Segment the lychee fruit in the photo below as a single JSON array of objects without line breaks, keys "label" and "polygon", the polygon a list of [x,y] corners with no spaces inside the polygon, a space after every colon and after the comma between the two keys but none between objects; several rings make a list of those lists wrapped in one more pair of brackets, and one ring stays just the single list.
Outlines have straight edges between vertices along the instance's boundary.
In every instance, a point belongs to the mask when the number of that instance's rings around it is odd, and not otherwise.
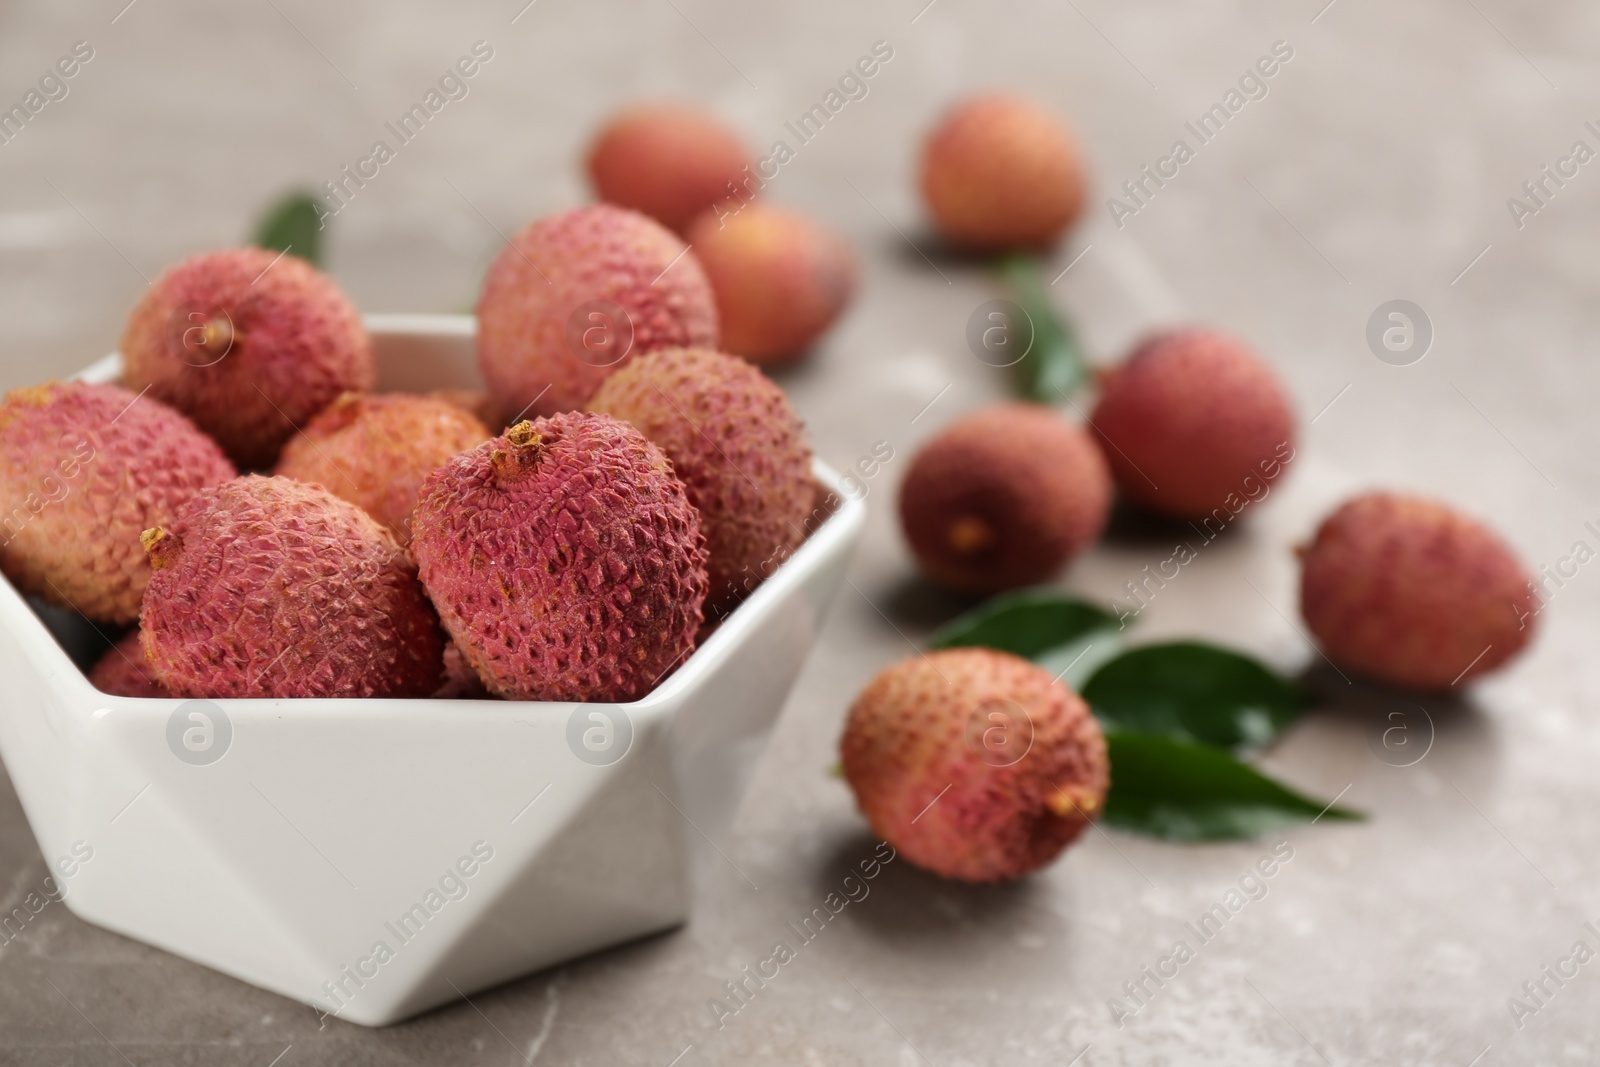
[{"label": "lychee fruit", "polygon": [[403,394],[372,395],[344,394],[307,424],[303,432],[286,443],[274,474],[321,485],[334,494],[359,506],[390,529],[403,545],[410,541],[410,520],[423,479],[452,457],[488,439],[492,434],[478,419],[459,406],[442,399]]},{"label": "lychee fruit", "polygon": [[143,602],[140,625],[145,655],[159,680],[178,697],[426,697],[441,685],[444,637],[411,562],[391,533],[363,510],[320,487],[285,478],[250,475],[202,491],[171,524],[146,530],[140,538],[155,568]]},{"label": "lychee fruit", "polygon": [[1032,100],[1008,94],[985,94],[965,100],[948,110],[926,140],[921,161],[921,193],[938,232],[953,246],[979,252],[1037,249],[1052,244],[1081,213],[1085,197],[1085,179],[1075,139],[1058,118]]},{"label": "lychee fruit", "polygon": [[881,672],[862,691],[851,708],[840,744],[844,775],[874,832],[914,864],[945,877],[972,882],[1014,880],[1052,861],[1101,812],[1110,781],[1105,738],[1083,699],[1048,672],[1020,657],[983,648],[957,648],[911,657]]},{"label": "lychee fruit", "polygon": [[1241,341],[1210,329],[1188,329],[1157,334],[1139,344],[1123,364],[1104,377],[1100,398],[1090,419],[1120,490],[1131,500],[1156,513],[1183,520],[1212,520],[1225,526],[1250,503],[1263,497],[1294,456],[1295,420],[1290,402],[1273,371]]},{"label": "lychee fruit", "polygon": [[648,215],[670,229],[679,232],[702,211],[733,196],[752,196],[749,156],[739,136],[714,117],[696,109],[670,104],[634,105],[612,117],[601,130],[588,150],[587,169],[594,191],[601,200]]},{"label": "lychee fruit", "polygon": [[355,308],[329,278],[298,257],[255,248],[234,248],[193,257],[169,269],[145,294],[130,314],[121,342],[124,384],[178,407],[216,440],[241,468],[270,468],[285,440],[342,392],[370,390],[376,376],[372,346]]},{"label": "lychee fruit", "polygon": [[955,589],[985,594],[1046,581],[1099,536],[1108,518],[1112,482],[1099,449],[1083,430],[1040,405],[1008,404],[984,409],[953,424],[918,451],[902,485],[899,504],[903,531],[926,576]]},{"label": "lychee fruit", "polygon": [[697,259],[676,236],[641,214],[604,204],[568,211],[536,221],[515,236],[490,267],[478,305],[477,351],[482,372],[506,419],[580,409],[607,376],[630,357],[667,346],[715,347],[718,333],[714,295]]},{"label": "lychee fruit", "polygon": [[487,427],[493,426],[500,418],[500,406],[486,391],[460,388],[447,388],[429,391],[426,395],[431,398],[445,401],[463,409]]},{"label": "lychee fruit", "polygon": [[466,660],[458,645],[453,640],[446,643],[443,657],[444,673],[442,683],[432,696],[436,699],[465,699],[480,700],[495,699]]},{"label": "lychee fruit", "polygon": [[781,389],[745,360],[706,349],[668,349],[638,357],[605,381],[588,408],[629,423],[665,452],[699,515],[708,550],[709,605],[714,611],[733,605],[779,564],[806,538],[805,521],[816,499],[810,451],[803,425]]},{"label": "lychee fruit", "polygon": [[73,381],[48,383],[11,392],[0,401],[0,568],[22,591],[75,610],[96,621],[120,624],[135,621],[151,570],[138,541],[142,529],[171,521],[200,490],[235,477],[235,470],[218,446],[189,420],[165,404],[114,385]]},{"label": "lychee fruit", "polygon": [[564,413],[519,423],[500,436],[454,458],[426,479],[414,518],[412,552],[442,621],[469,664],[493,694],[515,700],[628,702],[643,696],[692,651],[707,590],[705,543],[696,512],[665,454],[634,428],[605,415]]},{"label": "lychee fruit", "polygon": [[103,654],[87,675],[88,680],[99,691],[114,696],[147,698],[163,698],[171,696],[170,691],[157,680],[145,657],[138,630],[131,631]]},{"label": "lychee fruit", "polygon": [[1337,665],[1386,683],[1423,690],[1444,690],[1498,668],[1518,654],[1531,639],[1539,605],[1524,567],[1500,537],[1472,518],[1431,500],[1390,493],[1371,493],[1346,502],[1321,524],[1311,545],[1301,550],[1301,612],[1323,652]]},{"label": "lychee fruit", "polygon": [[755,203],[734,214],[706,213],[690,227],[687,236],[715,292],[723,349],[761,364],[780,364],[800,356],[834,321],[852,297],[856,282],[856,265],[852,251],[839,235],[797,213]]}]

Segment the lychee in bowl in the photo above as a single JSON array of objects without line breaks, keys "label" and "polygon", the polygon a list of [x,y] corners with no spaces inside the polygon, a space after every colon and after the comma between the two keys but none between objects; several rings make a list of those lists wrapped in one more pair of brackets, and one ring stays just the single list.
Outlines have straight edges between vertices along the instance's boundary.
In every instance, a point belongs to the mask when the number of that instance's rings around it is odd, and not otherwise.
[{"label": "lychee in bowl", "polygon": [[[9,582],[0,580],[0,669],[10,693],[0,720],[0,752],[64,903],[81,917],[355,1023],[381,1026],[560,961],[681,924],[689,913],[692,856],[724,832],[839,585],[866,514],[835,473],[818,462],[819,506],[810,536],[645,699],[623,705],[447,700],[136,699],[108,696],[90,686],[83,669],[105,643],[81,617],[28,603]],[[464,316],[368,316],[385,392],[478,387],[472,319]],[[113,380],[121,367],[115,354],[84,371],[87,380]]]}]

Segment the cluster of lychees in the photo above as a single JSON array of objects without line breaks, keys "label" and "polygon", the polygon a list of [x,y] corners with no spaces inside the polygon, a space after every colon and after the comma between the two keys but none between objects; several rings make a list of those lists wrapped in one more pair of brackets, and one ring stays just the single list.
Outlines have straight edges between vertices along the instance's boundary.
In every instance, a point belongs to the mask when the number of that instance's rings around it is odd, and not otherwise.
[{"label": "cluster of lychees", "polygon": [[[539,219],[515,236],[489,269],[478,307],[478,361],[490,393],[376,394],[377,364],[359,314],[331,280],[303,260],[249,247],[199,255],[169,269],[132,310],[121,343],[121,383],[54,382],[9,393],[0,404],[0,567],[22,590],[108,625],[138,624],[90,674],[100,689],[121,695],[203,697],[501,696],[509,699],[619,701],[641,698],[692,651],[701,635],[806,538],[819,499],[804,428],[781,390],[745,359],[718,349],[719,337],[750,359],[783,360],[801,352],[839,314],[853,287],[853,259],[837,238],[786,212],[741,212],[738,226],[715,226],[726,181],[718,165],[699,183],[652,178],[660,143],[703,128],[674,110],[627,113],[601,133],[589,163],[602,203]],[[616,203],[633,204],[700,235],[694,251],[658,221]],[[629,188],[672,194],[640,200]]]}]

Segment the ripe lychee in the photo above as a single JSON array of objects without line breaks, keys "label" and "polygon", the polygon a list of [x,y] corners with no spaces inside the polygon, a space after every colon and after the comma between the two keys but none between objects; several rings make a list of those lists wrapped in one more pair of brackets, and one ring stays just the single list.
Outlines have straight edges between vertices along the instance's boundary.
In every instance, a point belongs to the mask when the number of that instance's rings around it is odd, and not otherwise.
[{"label": "ripe lychee", "polygon": [[445,626],[468,662],[492,693],[514,700],[631,701],[644,695],[692,651],[707,587],[705,543],[698,517],[665,455],[635,428],[604,415],[565,413],[515,425],[501,436],[453,458],[426,480],[413,523],[413,549],[423,582]]},{"label": "ripe lychee", "polygon": [[171,525],[149,529],[140,537],[155,569],[144,598],[140,626],[146,656],[158,679],[178,697],[425,697],[441,684],[444,637],[411,562],[391,533],[363,510],[317,486],[282,478],[250,475],[201,492]]},{"label": "ripe lychee", "polygon": [[812,509],[816,492],[805,429],[781,389],[745,360],[706,349],[668,349],[638,357],[605,381],[588,408],[630,423],[667,455],[698,512],[708,551],[709,606],[715,610],[731,606],[782,562],[806,537],[805,520]]},{"label": "ripe lychee", "polygon": [[799,356],[833,323],[850,299],[856,284],[856,264],[850,248],[836,233],[796,213],[755,203],[722,218],[716,211],[701,216],[686,234],[716,294],[723,349],[762,364],[780,364]]},{"label": "ripe lychee", "polygon": [[298,257],[255,248],[235,248],[193,257],[169,269],[145,294],[130,314],[121,342],[125,385],[172,404],[218,441],[241,468],[270,468],[285,440],[342,392],[370,390],[376,378],[371,344],[355,308],[329,278]]},{"label": "ripe lychee", "polygon": [[115,696],[149,698],[162,698],[171,696],[170,691],[158,681],[146,661],[138,630],[132,630],[102,655],[88,674],[88,680],[98,691]]},{"label": "ripe lychee", "polygon": [[1476,520],[1435,501],[1389,493],[1371,493],[1345,503],[1322,523],[1311,545],[1302,550],[1301,610],[1310,630],[1329,659],[1343,668],[1392,684],[1424,690],[1443,690],[1498,668],[1519,653],[1531,638],[1539,607],[1528,574],[1504,541]]},{"label": "ripe lychee", "polygon": [[987,94],[964,100],[945,114],[926,140],[921,163],[921,191],[936,228],[953,246],[983,252],[1033,249],[1051,245],[1080,214],[1085,199],[1085,178],[1075,140],[1060,120],[1032,100],[1005,94]]},{"label": "ripe lychee", "polygon": [[648,215],[668,228],[679,232],[700,213],[715,204],[737,196],[752,196],[753,180],[746,170],[750,158],[739,136],[718,120],[702,111],[672,104],[648,104],[631,107],[610,118],[589,148],[587,167],[592,186],[601,200]]},{"label": "ripe lychee", "polygon": [[490,267],[478,305],[477,350],[482,373],[508,420],[526,412],[549,414],[582,408],[603,380],[631,356],[665,347],[717,345],[717,319],[713,292],[697,259],[676,236],[639,213],[603,204],[568,211],[536,221],[515,236]]},{"label": "ripe lychee", "polygon": [[361,507],[395,534],[402,544],[409,543],[411,517],[423,479],[450,458],[488,439],[492,434],[478,419],[456,404],[440,399],[404,394],[371,395],[343,394],[286,444],[274,473],[304,482],[319,483],[336,495]]},{"label": "ripe lychee", "polygon": [[989,593],[1046,581],[1101,534],[1108,516],[1112,486],[1104,459],[1087,433],[1040,405],[1008,404],[984,409],[953,424],[918,452],[900,490],[900,515],[904,533],[926,576],[960,590]]},{"label": "ripe lychee", "polygon": [[1108,753],[1100,728],[1081,698],[1047,671],[1017,656],[982,648],[958,648],[908,658],[878,674],[862,691],[851,708],[840,745],[844,774],[874,832],[914,864],[946,877],[975,883],[1016,879],[1050,862],[1100,814],[1109,785]]},{"label": "ripe lychee", "polygon": [[1182,520],[1211,520],[1225,526],[1251,502],[1261,499],[1294,456],[1295,420],[1290,401],[1270,368],[1241,341],[1211,329],[1187,329],[1154,335],[1137,345],[1124,364],[1107,374],[1091,422],[1122,493],[1152,511]]},{"label": "ripe lychee", "polygon": [[234,477],[236,472],[218,446],[178,412],[147,395],[141,397],[116,385],[75,382],[54,382],[13,391],[0,400],[0,568],[25,592],[76,610],[96,621],[124,624],[135,620],[151,570],[137,539],[143,529],[171,521],[198,491]]}]

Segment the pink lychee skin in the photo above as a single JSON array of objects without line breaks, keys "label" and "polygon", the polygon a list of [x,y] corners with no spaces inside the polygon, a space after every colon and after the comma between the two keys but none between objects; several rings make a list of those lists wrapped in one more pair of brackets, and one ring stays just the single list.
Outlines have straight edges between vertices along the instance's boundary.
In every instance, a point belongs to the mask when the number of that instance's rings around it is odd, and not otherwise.
[{"label": "pink lychee skin", "polygon": [[123,624],[135,621],[151,570],[138,538],[143,529],[170,522],[200,490],[235,477],[235,470],[218,446],[185,417],[161,402],[114,385],[64,381],[16,390],[0,401],[0,568],[25,592],[76,610],[95,621]]},{"label": "pink lychee skin", "polygon": [[163,698],[172,696],[169,690],[158,681],[146,661],[138,630],[129,632],[101,657],[88,674],[88,680],[98,690],[109,695],[142,698]]},{"label": "pink lychee skin", "polygon": [[[631,356],[666,347],[715,347],[719,333],[714,295],[699,262],[678,237],[642,214],[601,203],[536,220],[514,237],[491,264],[478,305],[477,353],[482,372],[507,421],[523,414],[542,415],[581,409],[606,377]],[[632,328],[632,345],[621,358],[599,338],[621,335],[624,325],[590,317],[574,326],[576,341],[569,340],[569,321],[590,301],[607,301],[623,310]],[[586,335],[598,339],[587,349],[581,342]]]},{"label": "pink lychee skin", "polygon": [[1343,668],[1395,685],[1430,691],[1448,690],[1504,665],[1520,653],[1533,636],[1538,608],[1527,571],[1502,539],[1476,520],[1434,501],[1392,493],[1370,493],[1346,502],[1321,524],[1312,543],[1302,550],[1301,609],[1310,630],[1328,657]]},{"label": "pink lychee skin", "polygon": [[146,656],[158,679],[178,697],[426,697],[442,684],[444,637],[411,563],[390,532],[360,509],[321,488],[284,478],[250,475],[199,493],[162,538],[146,535],[155,569],[144,598],[140,627]]},{"label": "pink lychee skin", "polygon": [[749,157],[739,137],[716,118],[699,110],[665,102],[636,105],[613,116],[597,135],[587,154],[587,170],[596,195],[602,200],[644,213],[679,233],[700,212],[721,201],[750,194]]},{"label": "pink lychee skin", "polygon": [[[149,387],[151,394],[186,413],[243,468],[270,468],[285,440],[342,392],[371,390],[377,376],[371,344],[355,308],[328,277],[298,257],[255,248],[236,248],[197,255],[169,269],[146,293],[130,314],[121,342],[125,384],[136,391]],[[232,344],[219,353],[197,347],[207,321],[231,331]]]},{"label": "pink lychee skin", "polygon": [[810,450],[802,423],[781,389],[751,364],[736,357],[704,349],[668,349],[640,356],[601,385],[589,408],[630,423],[666,453],[697,511],[708,545],[709,604],[715,611],[732,606],[793,552],[806,536],[805,522],[816,502]]},{"label": "pink lychee skin", "polygon": [[458,456],[427,478],[414,518],[412,547],[424,584],[453,640],[492,693],[514,700],[629,701],[643,696],[692,651],[708,587],[705,543],[697,515],[666,456],[633,427],[604,415],[566,413],[517,425],[504,435]]},{"label": "pink lychee skin", "polygon": [[1242,342],[1213,329],[1191,328],[1153,335],[1138,345],[1123,364],[1108,375],[1090,420],[1121,492],[1150,510],[1178,519],[1197,521],[1214,517],[1224,525],[1284,472],[1294,455],[1295,421],[1292,405],[1272,370]]},{"label": "pink lychee skin", "polygon": [[[909,658],[883,671],[863,689],[850,711],[840,746],[844,774],[874,832],[914,864],[943,876],[971,883],[1016,879],[1050,862],[1100,814],[1109,785],[1108,757],[1102,731],[1082,699],[1046,671],[1018,657],[986,649],[958,647]],[[985,741],[996,728],[1024,736],[998,761],[979,758]],[[1031,746],[1024,738],[1031,722]]]}]

